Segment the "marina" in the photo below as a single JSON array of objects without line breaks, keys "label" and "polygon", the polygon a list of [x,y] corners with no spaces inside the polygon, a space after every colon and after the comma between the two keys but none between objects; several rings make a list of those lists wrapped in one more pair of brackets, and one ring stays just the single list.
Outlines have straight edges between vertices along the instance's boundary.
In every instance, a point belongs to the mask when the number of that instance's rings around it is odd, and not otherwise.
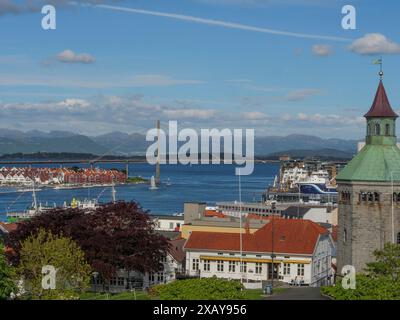
[{"label": "marina", "polygon": [[[196,166],[172,165],[161,165],[161,182],[157,190],[149,191],[149,184],[135,184],[115,185],[116,200],[137,200],[145,210],[149,210],[153,214],[167,215],[181,213],[185,202],[196,201],[204,201],[212,205],[219,201],[234,201],[239,199],[238,188],[238,178],[235,174],[235,167],[231,165],[200,165]],[[70,203],[73,198],[80,200],[98,198],[99,203],[106,203],[112,200],[110,186],[97,186],[90,188],[62,189],[44,188],[37,192],[38,203],[63,206],[64,202]],[[244,201],[260,201],[267,185],[272,184],[274,177],[279,172],[279,164],[260,164],[255,164],[255,169],[252,175],[242,177],[242,196]],[[0,190],[0,221],[6,221],[6,212],[24,211],[32,205],[32,191],[18,193],[16,188],[7,187]],[[131,175],[143,177],[149,179],[154,175],[155,166],[145,164],[129,164],[129,170]],[[123,169],[126,165],[108,164],[101,165],[105,168],[115,167]]]}]

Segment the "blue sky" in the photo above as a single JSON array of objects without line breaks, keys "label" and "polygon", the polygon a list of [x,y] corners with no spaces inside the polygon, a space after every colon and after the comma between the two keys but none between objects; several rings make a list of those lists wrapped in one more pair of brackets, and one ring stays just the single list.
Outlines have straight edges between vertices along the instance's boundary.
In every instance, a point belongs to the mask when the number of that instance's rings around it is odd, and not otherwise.
[{"label": "blue sky", "polygon": [[[41,0],[33,1],[36,6],[28,8],[27,1],[0,0],[0,127],[23,130],[66,130],[92,135],[118,130],[125,132],[144,132],[153,126],[156,119],[177,120],[180,127],[207,128],[254,128],[257,135],[285,135],[295,133],[319,135],[324,137],[361,138],[364,134],[364,120],[362,116],[370,107],[378,82],[378,67],[370,62],[382,55],[385,73],[384,82],[393,108],[398,111],[400,101],[398,72],[400,48],[397,21],[400,4],[395,1],[287,0],[161,0],[103,1],[95,2],[107,6],[70,4],[66,1],[54,1],[57,11],[57,30],[44,31],[41,27]],[[341,7],[351,3],[357,10],[357,30],[345,30],[341,28]],[[297,36],[254,31],[251,27],[263,28],[302,34]],[[129,9],[145,10],[147,14],[130,11]],[[168,14],[180,14],[183,18],[172,17]],[[200,23],[193,17],[205,19]]]}]

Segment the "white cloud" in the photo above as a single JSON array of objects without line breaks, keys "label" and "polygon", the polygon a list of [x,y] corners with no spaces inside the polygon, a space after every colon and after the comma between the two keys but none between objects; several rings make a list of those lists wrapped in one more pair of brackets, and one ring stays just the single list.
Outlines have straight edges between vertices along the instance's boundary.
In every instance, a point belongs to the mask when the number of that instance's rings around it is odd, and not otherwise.
[{"label": "white cloud", "polygon": [[320,90],[316,89],[300,89],[289,92],[285,97],[285,99],[289,101],[300,101],[313,96],[320,95],[322,92]]},{"label": "white cloud", "polygon": [[145,74],[128,77],[121,76],[112,78],[104,76],[104,80],[98,78],[94,79],[85,77],[85,74],[75,75],[71,77],[49,76],[44,75],[14,74],[0,74],[0,86],[36,86],[59,87],[88,88],[102,88],[137,87],[158,87],[180,85],[198,85],[206,82],[199,80],[183,79],[179,79],[164,75],[153,75]]},{"label": "white cloud", "polygon": [[400,45],[392,41],[382,34],[378,33],[371,33],[367,34],[360,38],[355,40],[349,47],[349,50],[355,53],[363,55],[388,54],[400,54]]},{"label": "white cloud", "polygon": [[164,75],[144,74],[143,75],[139,75],[131,77],[128,81],[130,86],[138,87],[155,86],[161,86],[159,87],[166,86],[180,85],[189,84],[201,84],[205,82],[198,80],[187,80],[175,79]]},{"label": "white cloud", "polygon": [[73,99],[65,99],[65,100],[58,103],[57,105],[61,106],[62,107],[80,107],[84,108],[89,106],[91,104],[87,101],[82,99],[77,99],[71,98]]},{"label": "white cloud", "polygon": [[95,58],[92,56],[86,53],[82,53],[78,54],[73,51],[69,49],[68,49],[61,52],[57,55],[57,59],[59,62],[66,63],[75,63],[90,64],[95,62]]},{"label": "white cloud", "polygon": [[167,118],[172,119],[193,119],[197,118],[199,119],[203,119],[203,120],[212,118],[216,114],[216,110],[195,109],[172,109],[170,110],[163,110],[163,112],[162,112]]},{"label": "white cloud", "polygon": [[333,53],[333,51],[332,46],[328,45],[321,44],[317,44],[312,46],[312,51],[314,55],[322,57],[326,57],[332,55]]},{"label": "white cloud", "polygon": [[243,117],[243,119],[248,120],[264,120],[268,119],[268,116],[264,113],[256,111],[251,111],[253,112],[246,112],[242,113]]}]

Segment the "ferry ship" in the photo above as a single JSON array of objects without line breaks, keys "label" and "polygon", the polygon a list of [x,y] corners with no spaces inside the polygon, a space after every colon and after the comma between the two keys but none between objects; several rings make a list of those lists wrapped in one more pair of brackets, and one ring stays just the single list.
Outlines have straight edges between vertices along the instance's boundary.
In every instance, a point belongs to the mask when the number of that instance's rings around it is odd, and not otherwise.
[{"label": "ferry ship", "polygon": [[325,169],[310,170],[304,163],[291,165],[290,167],[281,166],[280,173],[280,180],[276,175],[273,185],[268,187],[263,197],[264,201],[317,203],[321,204],[328,203],[337,203],[338,195],[335,183],[335,169],[331,174]]}]

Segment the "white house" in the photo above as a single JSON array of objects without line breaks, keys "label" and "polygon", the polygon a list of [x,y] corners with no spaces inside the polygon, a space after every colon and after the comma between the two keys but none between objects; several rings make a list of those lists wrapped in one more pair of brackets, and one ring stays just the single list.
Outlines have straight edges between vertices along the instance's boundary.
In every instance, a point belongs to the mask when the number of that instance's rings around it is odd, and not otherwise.
[{"label": "white house", "polygon": [[155,228],[156,230],[165,231],[180,231],[181,226],[184,222],[184,218],[183,216],[163,215],[152,215],[152,218],[155,223]]},{"label": "white house", "polygon": [[240,252],[240,234],[236,233],[204,232],[193,231],[184,247],[186,254],[186,270],[189,275],[204,277],[216,276],[220,278],[231,279],[243,279],[244,285],[248,288],[261,288],[263,282],[271,280],[274,272],[274,279],[287,283],[300,282],[305,285],[316,286],[330,282],[332,277],[331,261],[334,244],[328,230],[309,220],[275,218],[251,235],[247,232],[242,234],[242,256]]},{"label": "white house", "polygon": [[100,276],[94,275],[92,279],[92,290],[95,291],[101,292],[105,291],[113,293],[117,293],[134,289],[140,289],[138,290],[146,289],[157,284],[168,283],[175,280],[178,274],[185,272],[185,255],[183,251],[183,246],[187,239],[176,239],[174,240],[170,240],[170,247],[169,252],[163,262],[163,269],[156,273],[142,273],[135,271],[119,270],[115,277],[111,278],[109,282],[104,283]]}]

